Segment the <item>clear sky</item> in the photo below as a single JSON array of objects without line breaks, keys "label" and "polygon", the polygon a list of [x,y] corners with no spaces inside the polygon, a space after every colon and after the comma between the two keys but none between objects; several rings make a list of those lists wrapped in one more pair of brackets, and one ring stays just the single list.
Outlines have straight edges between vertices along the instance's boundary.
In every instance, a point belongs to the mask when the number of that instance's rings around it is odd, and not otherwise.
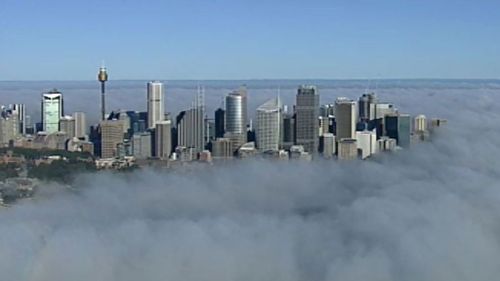
[{"label": "clear sky", "polygon": [[0,80],[95,80],[97,68],[104,58],[112,79],[245,79],[308,78],[346,79],[355,78],[500,78],[500,0],[266,0],[198,0],[1,0],[0,5]]}]

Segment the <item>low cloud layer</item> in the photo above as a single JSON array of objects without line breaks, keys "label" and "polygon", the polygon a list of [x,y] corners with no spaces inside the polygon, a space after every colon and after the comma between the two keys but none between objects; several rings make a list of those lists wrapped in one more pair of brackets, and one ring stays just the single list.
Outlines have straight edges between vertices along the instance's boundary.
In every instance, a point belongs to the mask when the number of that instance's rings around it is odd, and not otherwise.
[{"label": "low cloud layer", "polygon": [[[195,165],[179,170],[143,170],[124,175],[108,174],[80,176],[73,191],[51,184],[44,185],[38,198],[0,211],[0,271],[4,280],[121,280],[344,280],[480,280],[491,281],[500,276],[500,160],[500,137],[498,88],[481,86],[469,88],[403,87],[384,88],[378,92],[381,99],[395,102],[402,111],[449,118],[449,125],[436,132],[432,141],[398,153],[381,155],[375,159],[345,163],[322,161],[311,163],[250,160],[217,166]],[[341,95],[358,95],[365,90],[359,87],[324,90],[323,102]],[[273,89],[260,89],[258,93],[273,92]]]}]

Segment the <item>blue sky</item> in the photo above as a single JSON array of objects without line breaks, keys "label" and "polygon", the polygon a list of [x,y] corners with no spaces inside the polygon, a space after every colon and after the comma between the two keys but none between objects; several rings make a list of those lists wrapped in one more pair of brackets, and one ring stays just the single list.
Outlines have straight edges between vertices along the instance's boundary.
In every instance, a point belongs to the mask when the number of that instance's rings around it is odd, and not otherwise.
[{"label": "blue sky", "polygon": [[0,0],[0,80],[95,80],[96,70],[104,58],[112,79],[225,79],[324,78],[328,79],[439,78],[500,78],[500,1],[428,0],[342,0],[281,1],[177,0],[168,1],[106,0],[65,1],[61,0]]}]

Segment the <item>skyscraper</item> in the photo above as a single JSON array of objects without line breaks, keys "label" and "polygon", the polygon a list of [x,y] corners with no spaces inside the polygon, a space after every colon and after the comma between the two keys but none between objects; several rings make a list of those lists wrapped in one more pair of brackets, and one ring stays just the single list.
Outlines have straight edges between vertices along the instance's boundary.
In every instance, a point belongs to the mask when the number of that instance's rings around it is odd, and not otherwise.
[{"label": "skyscraper", "polygon": [[357,120],[356,106],[356,102],[345,98],[338,98],[335,103],[335,109],[336,131],[336,137],[337,141],[344,139],[355,139],[356,126]]},{"label": "skyscraper", "polygon": [[306,86],[304,85],[299,87],[296,97],[296,117],[295,121],[296,127],[296,143],[303,146],[305,152],[314,153],[318,151],[319,140],[318,133],[319,100],[319,95],[315,86]]},{"label": "skyscraper", "polygon": [[246,128],[247,122],[247,93],[246,88],[242,86],[238,91],[234,91],[227,95],[225,100],[226,102],[226,108],[225,117],[226,127],[225,132],[232,136],[232,140],[233,139],[237,138],[239,147],[240,146],[247,142],[247,132]]},{"label": "skyscraper", "polygon": [[183,147],[189,148],[193,148],[196,153],[203,151],[205,146],[205,135],[204,112],[204,108],[203,99],[198,96],[195,101],[192,108],[184,111],[181,111],[177,117],[176,121],[177,135],[177,145]]},{"label": "skyscraper", "polygon": [[157,122],[164,120],[164,87],[162,82],[156,81],[152,81],[147,83],[147,101],[148,123],[148,128],[155,128]]},{"label": "skyscraper", "polygon": [[282,148],[287,150],[291,148],[290,147],[294,145],[295,141],[295,118],[294,114],[290,114],[286,113],[288,114],[283,114],[282,129],[283,133],[282,134]]},{"label": "skyscraper", "polygon": [[17,116],[19,123],[19,133],[23,135],[26,134],[26,116],[25,105],[23,104],[13,104],[9,106],[13,114]]},{"label": "skyscraper", "polygon": [[278,151],[281,143],[280,139],[281,135],[281,104],[279,98],[269,100],[257,108],[257,121],[256,138],[257,148],[261,151]]},{"label": "skyscraper", "polygon": [[75,120],[73,116],[62,116],[60,120],[60,131],[66,133],[67,138],[71,138],[75,137],[75,124],[76,126]]},{"label": "skyscraper", "polygon": [[42,125],[43,130],[49,134],[59,131],[59,121],[63,114],[63,96],[56,88],[46,93],[42,93],[41,113]]},{"label": "skyscraper", "polygon": [[87,137],[87,133],[86,116],[84,112],[74,112],[73,117],[75,121],[75,137],[76,137],[80,139],[84,139]]},{"label": "skyscraper", "polygon": [[132,155],[138,159],[146,159],[151,157],[152,155],[151,142],[151,133],[149,132],[140,132],[142,133],[137,133],[132,136]]},{"label": "skyscraper", "polygon": [[406,148],[410,146],[411,124],[411,120],[409,115],[405,114],[391,114],[385,116],[386,135],[391,138],[396,139],[398,146]]},{"label": "skyscraper", "polygon": [[100,122],[100,136],[101,140],[100,142],[101,148],[100,150],[101,154],[101,158],[112,158],[118,156],[118,145],[123,143],[123,135],[124,137],[123,128],[123,122],[120,120],[105,120]]},{"label": "skyscraper", "polygon": [[375,119],[375,109],[377,101],[377,99],[375,93],[371,93],[367,94],[363,94],[359,99],[358,104],[359,117],[360,121],[366,122]]},{"label": "skyscraper", "polygon": [[345,138],[338,141],[338,159],[341,160],[353,160],[357,159],[358,152],[357,151],[357,143],[356,139],[351,139]]},{"label": "skyscraper", "polygon": [[168,159],[172,151],[171,134],[171,120],[166,120],[162,121],[156,123],[155,134],[155,156],[162,159]]},{"label": "skyscraper", "polygon": [[217,138],[221,138],[224,136],[225,130],[225,110],[221,108],[218,108],[215,112],[215,137]]}]

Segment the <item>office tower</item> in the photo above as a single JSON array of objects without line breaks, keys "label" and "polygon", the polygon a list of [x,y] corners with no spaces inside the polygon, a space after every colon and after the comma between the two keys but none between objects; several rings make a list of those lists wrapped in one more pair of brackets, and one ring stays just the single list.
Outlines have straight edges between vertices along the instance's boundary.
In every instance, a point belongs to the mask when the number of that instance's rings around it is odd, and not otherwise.
[{"label": "office tower", "polygon": [[62,116],[60,120],[60,130],[58,130],[67,134],[65,135],[69,138],[71,138],[75,137],[76,125],[76,124],[75,120],[73,116]]},{"label": "office tower", "polygon": [[331,133],[324,133],[320,138],[320,151],[323,157],[328,158],[332,158],[333,156],[336,152],[336,147],[335,136]]},{"label": "office tower", "polygon": [[375,109],[377,101],[376,95],[374,93],[370,93],[368,94],[363,94],[359,99],[358,103],[359,117],[360,121],[367,122],[371,120],[375,119]]},{"label": "office tower", "polygon": [[168,159],[172,151],[172,147],[171,138],[172,138],[171,131],[171,122],[169,119],[164,121],[160,121],[156,123],[155,134],[155,156],[161,159]]},{"label": "office tower", "polygon": [[100,148],[101,158],[112,158],[118,156],[118,144],[123,143],[123,122],[119,120],[105,120],[100,122],[100,142],[101,150]]},{"label": "office tower", "polygon": [[226,127],[224,133],[230,135],[233,140],[237,140],[236,145],[240,146],[247,142],[247,127],[246,129],[247,121],[247,92],[245,87],[241,87],[238,91],[234,91],[227,95],[225,101],[226,106],[225,117],[225,123]]},{"label": "office tower", "polygon": [[106,116],[105,96],[105,84],[108,79],[108,76],[106,68],[105,68],[103,64],[99,69],[99,71],[97,77],[101,85],[101,120],[105,120]]},{"label": "office tower", "polygon": [[233,154],[231,140],[227,138],[217,138],[216,140],[212,142],[212,158],[215,159],[225,159],[232,158]]},{"label": "office tower", "polygon": [[327,133],[330,133],[331,124],[332,120],[330,117],[320,116],[319,115],[318,121],[319,125],[318,130],[318,136],[320,136]]},{"label": "office tower", "polygon": [[149,132],[143,132],[141,133],[137,133],[133,135],[132,140],[132,154],[135,158],[140,159],[146,159],[151,157],[152,156],[151,137],[151,133]]},{"label": "office tower", "polygon": [[59,131],[59,121],[63,114],[63,96],[58,90],[54,89],[46,93],[42,93],[41,115],[42,123],[42,130],[48,134],[53,133]]},{"label": "office tower", "polygon": [[393,104],[387,103],[377,103],[375,107],[375,119],[384,119],[384,118],[386,115],[395,114],[397,111]]},{"label": "office tower", "polygon": [[296,97],[296,116],[295,120],[296,130],[295,129],[296,144],[303,146],[305,152],[313,154],[317,152],[319,143],[318,132],[319,101],[319,95],[315,86],[306,86],[304,85],[299,87]]},{"label": "office tower", "polygon": [[10,109],[15,116],[17,116],[19,124],[19,133],[23,135],[26,134],[26,116],[25,105],[23,104],[13,104],[9,106],[11,108]]},{"label": "office tower", "polygon": [[283,126],[282,132],[283,130],[282,139],[282,148],[288,150],[295,142],[295,116],[292,114],[284,114],[283,117],[282,127]]},{"label": "office tower", "polygon": [[377,153],[377,141],[376,132],[374,131],[357,131],[356,133],[357,147],[358,150],[361,150],[361,159],[365,159],[372,155],[373,154]]},{"label": "office tower", "polygon": [[128,113],[128,111],[121,109],[119,110],[113,111],[109,114],[107,119],[110,120],[117,120],[121,122],[122,122],[123,134],[127,134],[127,138],[129,138],[134,134],[129,134],[131,131],[131,119]]},{"label": "office tower", "polygon": [[177,146],[180,146],[188,148],[194,148],[195,153],[198,153],[204,150],[205,144],[204,108],[204,102],[202,96],[198,95],[195,101],[192,108],[185,111],[180,112],[176,119],[177,137]]},{"label": "office tower", "polygon": [[3,109],[2,107],[2,111],[0,115],[0,145],[3,146],[9,145],[10,142],[16,139],[21,136],[20,131],[20,124],[17,111]]},{"label": "office tower", "polygon": [[74,112],[73,115],[73,117],[75,121],[75,137],[81,139],[86,139],[87,137],[87,131],[86,118],[86,114],[83,112]]},{"label": "office tower", "polygon": [[31,135],[35,133],[35,129],[33,125],[32,120],[30,115],[26,115],[25,122],[26,133],[27,135]]},{"label": "office tower", "polygon": [[213,119],[205,118],[205,144],[209,144],[211,141],[216,139],[215,133],[216,133],[215,127],[215,123]]},{"label": "office tower", "polygon": [[357,159],[358,154],[357,149],[357,143],[356,139],[352,139],[344,138],[345,139],[338,140],[338,159],[341,160],[352,160]]},{"label": "office tower", "polygon": [[218,108],[215,112],[215,137],[217,138],[221,138],[224,136],[225,130],[225,110],[221,108]]},{"label": "office tower", "polygon": [[334,116],[335,114],[335,105],[333,104],[323,104],[325,105],[321,105],[320,110],[320,116],[325,117]]},{"label": "office tower", "polygon": [[263,104],[257,108],[257,119],[256,138],[257,148],[261,151],[278,151],[280,147],[281,127],[281,104],[279,98],[275,98],[267,101]]},{"label": "office tower", "polygon": [[411,124],[411,120],[409,115],[405,114],[393,114],[389,115],[386,115],[385,119],[386,131],[386,135],[391,138],[396,139],[398,146],[406,148],[410,147]]},{"label": "office tower", "polygon": [[164,87],[162,82],[156,81],[152,81],[147,83],[147,100],[148,124],[148,128],[155,128],[157,122],[164,120]]},{"label": "office tower", "polygon": [[357,119],[356,106],[356,102],[345,98],[338,98],[335,103],[335,109],[336,131],[336,135],[337,141],[344,139],[354,139],[355,137]]},{"label": "office tower", "polygon": [[414,131],[417,132],[425,132],[427,128],[427,124],[426,117],[425,115],[419,115],[415,117],[414,122]]}]

